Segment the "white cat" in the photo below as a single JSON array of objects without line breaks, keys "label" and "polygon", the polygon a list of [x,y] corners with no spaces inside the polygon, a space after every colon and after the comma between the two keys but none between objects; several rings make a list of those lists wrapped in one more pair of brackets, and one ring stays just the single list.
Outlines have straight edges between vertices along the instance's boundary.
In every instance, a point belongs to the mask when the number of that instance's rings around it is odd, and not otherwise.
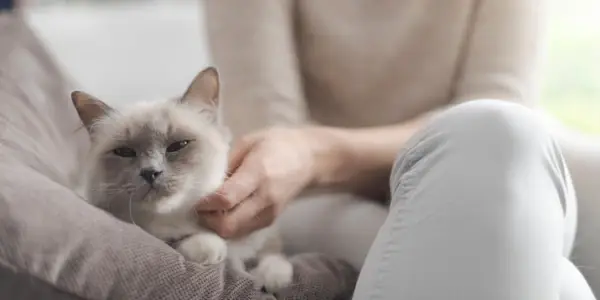
[{"label": "white cat", "polygon": [[95,205],[107,211],[123,221],[134,223],[158,238],[170,243],[187,258],[203,264],[215,264],[227,259],[242,271],[244,260],[258,258],[258,265],[251,272],[268,292],[274,292],[288,285],[292,281],[293,269],[291,263],[283,256],[280,238],[276,228],[272,226],[238,239],[224,240],[213,232],[199,225],[198,217],[193,208],[201,198],[216,191],[223,181],[226,175],[229,138],[226,129],[219,124],[219,77],[215,68],[207,68],[196,76],[188,89],[181,98],[162,102],[138,103],[124,109],[117,110],[90,95],[77,91],[72,93],[73,103],[84,125],[90,133],[92,144],[85,170],[85,198]]}]

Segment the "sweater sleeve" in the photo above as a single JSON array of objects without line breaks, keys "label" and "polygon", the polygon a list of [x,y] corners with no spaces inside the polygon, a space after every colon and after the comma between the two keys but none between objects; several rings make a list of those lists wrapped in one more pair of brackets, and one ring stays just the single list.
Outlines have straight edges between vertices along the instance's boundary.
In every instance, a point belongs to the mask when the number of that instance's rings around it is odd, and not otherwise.
[{"label": "sweater sleeve", "polygon": [[463,54],[463,60],[459,68],[456,80],[455,93],[452,101],[456,103],[477,99],[487,98],[512,101],[532,106],[537,102],[544,33],[546,12],[545,0],[479,0],[472,16],[470,29]]},{"label": "sweater sleeve", "polygon": [[294,0],[284,0],[238,1],[233,0],[205,0],[205,7],[209,46],[213,62],[220,71],[223,81],[223,115],[225,124],[229,126],[235,138],[250,132],[273,125],[294,125],[306,121],[306,104],[303,96],[301,78],[296,52],[294,28]]}]

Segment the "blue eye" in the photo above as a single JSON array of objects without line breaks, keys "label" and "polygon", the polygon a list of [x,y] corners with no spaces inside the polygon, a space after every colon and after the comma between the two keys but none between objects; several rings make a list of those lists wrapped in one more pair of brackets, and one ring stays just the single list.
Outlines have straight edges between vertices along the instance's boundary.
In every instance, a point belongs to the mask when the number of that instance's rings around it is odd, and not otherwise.
[{"label": "blue eye", "polygon": [[112,153],[118,156],[123,157],[136,157],[136,152],[132,148],[126,147],[121,147],[113,150],[112,149]]},{"label": "blue eye", "polygon": [[169,153],[175,152],[179,151],[187,146],[192,141],[188,140],[181,140],[183,141],[178,141],[171,144],[166,148],[166,151]]}]

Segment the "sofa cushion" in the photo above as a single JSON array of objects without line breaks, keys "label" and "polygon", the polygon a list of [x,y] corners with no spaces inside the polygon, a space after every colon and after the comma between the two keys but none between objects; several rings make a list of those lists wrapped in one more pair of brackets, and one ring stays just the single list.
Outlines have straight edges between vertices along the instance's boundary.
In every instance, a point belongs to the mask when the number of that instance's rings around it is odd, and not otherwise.
[{"label": "sofa cushion", "polygon": [[[73,174],[88,147],[88,136],[81,126],[68,97],[70,90],[69,84],[39,41],[19,15],[0,14],[0,283],[0,293],[3,299],[254,299],[261,297],[260,288],[251,280],[235,272],[225,264],[209,267],[204,267],[188,261],[168,246],[135,226],[121,222],[82,200],[73,190],[77,179]],[[285,299],[333,299],[347,297],[351,294],[357,274],[345,263],[314,254],[293,257],[295,284],[281,294]]]}]

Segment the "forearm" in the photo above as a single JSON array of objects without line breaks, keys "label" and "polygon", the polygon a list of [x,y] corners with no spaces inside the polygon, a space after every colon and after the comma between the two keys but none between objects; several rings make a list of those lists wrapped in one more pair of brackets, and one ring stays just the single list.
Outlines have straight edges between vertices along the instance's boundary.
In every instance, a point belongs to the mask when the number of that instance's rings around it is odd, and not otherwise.
[{"label": "forearm", "polygon": [[353,129],[333,128],[323,127],[315,129],[314,135],[318,136],[317,149],[317,155],[319,163],[316,167],[315,185],[319,187],[338,188],[351,191],[375,198],[380,198],[387,194],[389,176],[394,160],[407,141],[418,131],[422,128],[424,123],[429,119],[430,113],[403,123],[378,127]]}]

